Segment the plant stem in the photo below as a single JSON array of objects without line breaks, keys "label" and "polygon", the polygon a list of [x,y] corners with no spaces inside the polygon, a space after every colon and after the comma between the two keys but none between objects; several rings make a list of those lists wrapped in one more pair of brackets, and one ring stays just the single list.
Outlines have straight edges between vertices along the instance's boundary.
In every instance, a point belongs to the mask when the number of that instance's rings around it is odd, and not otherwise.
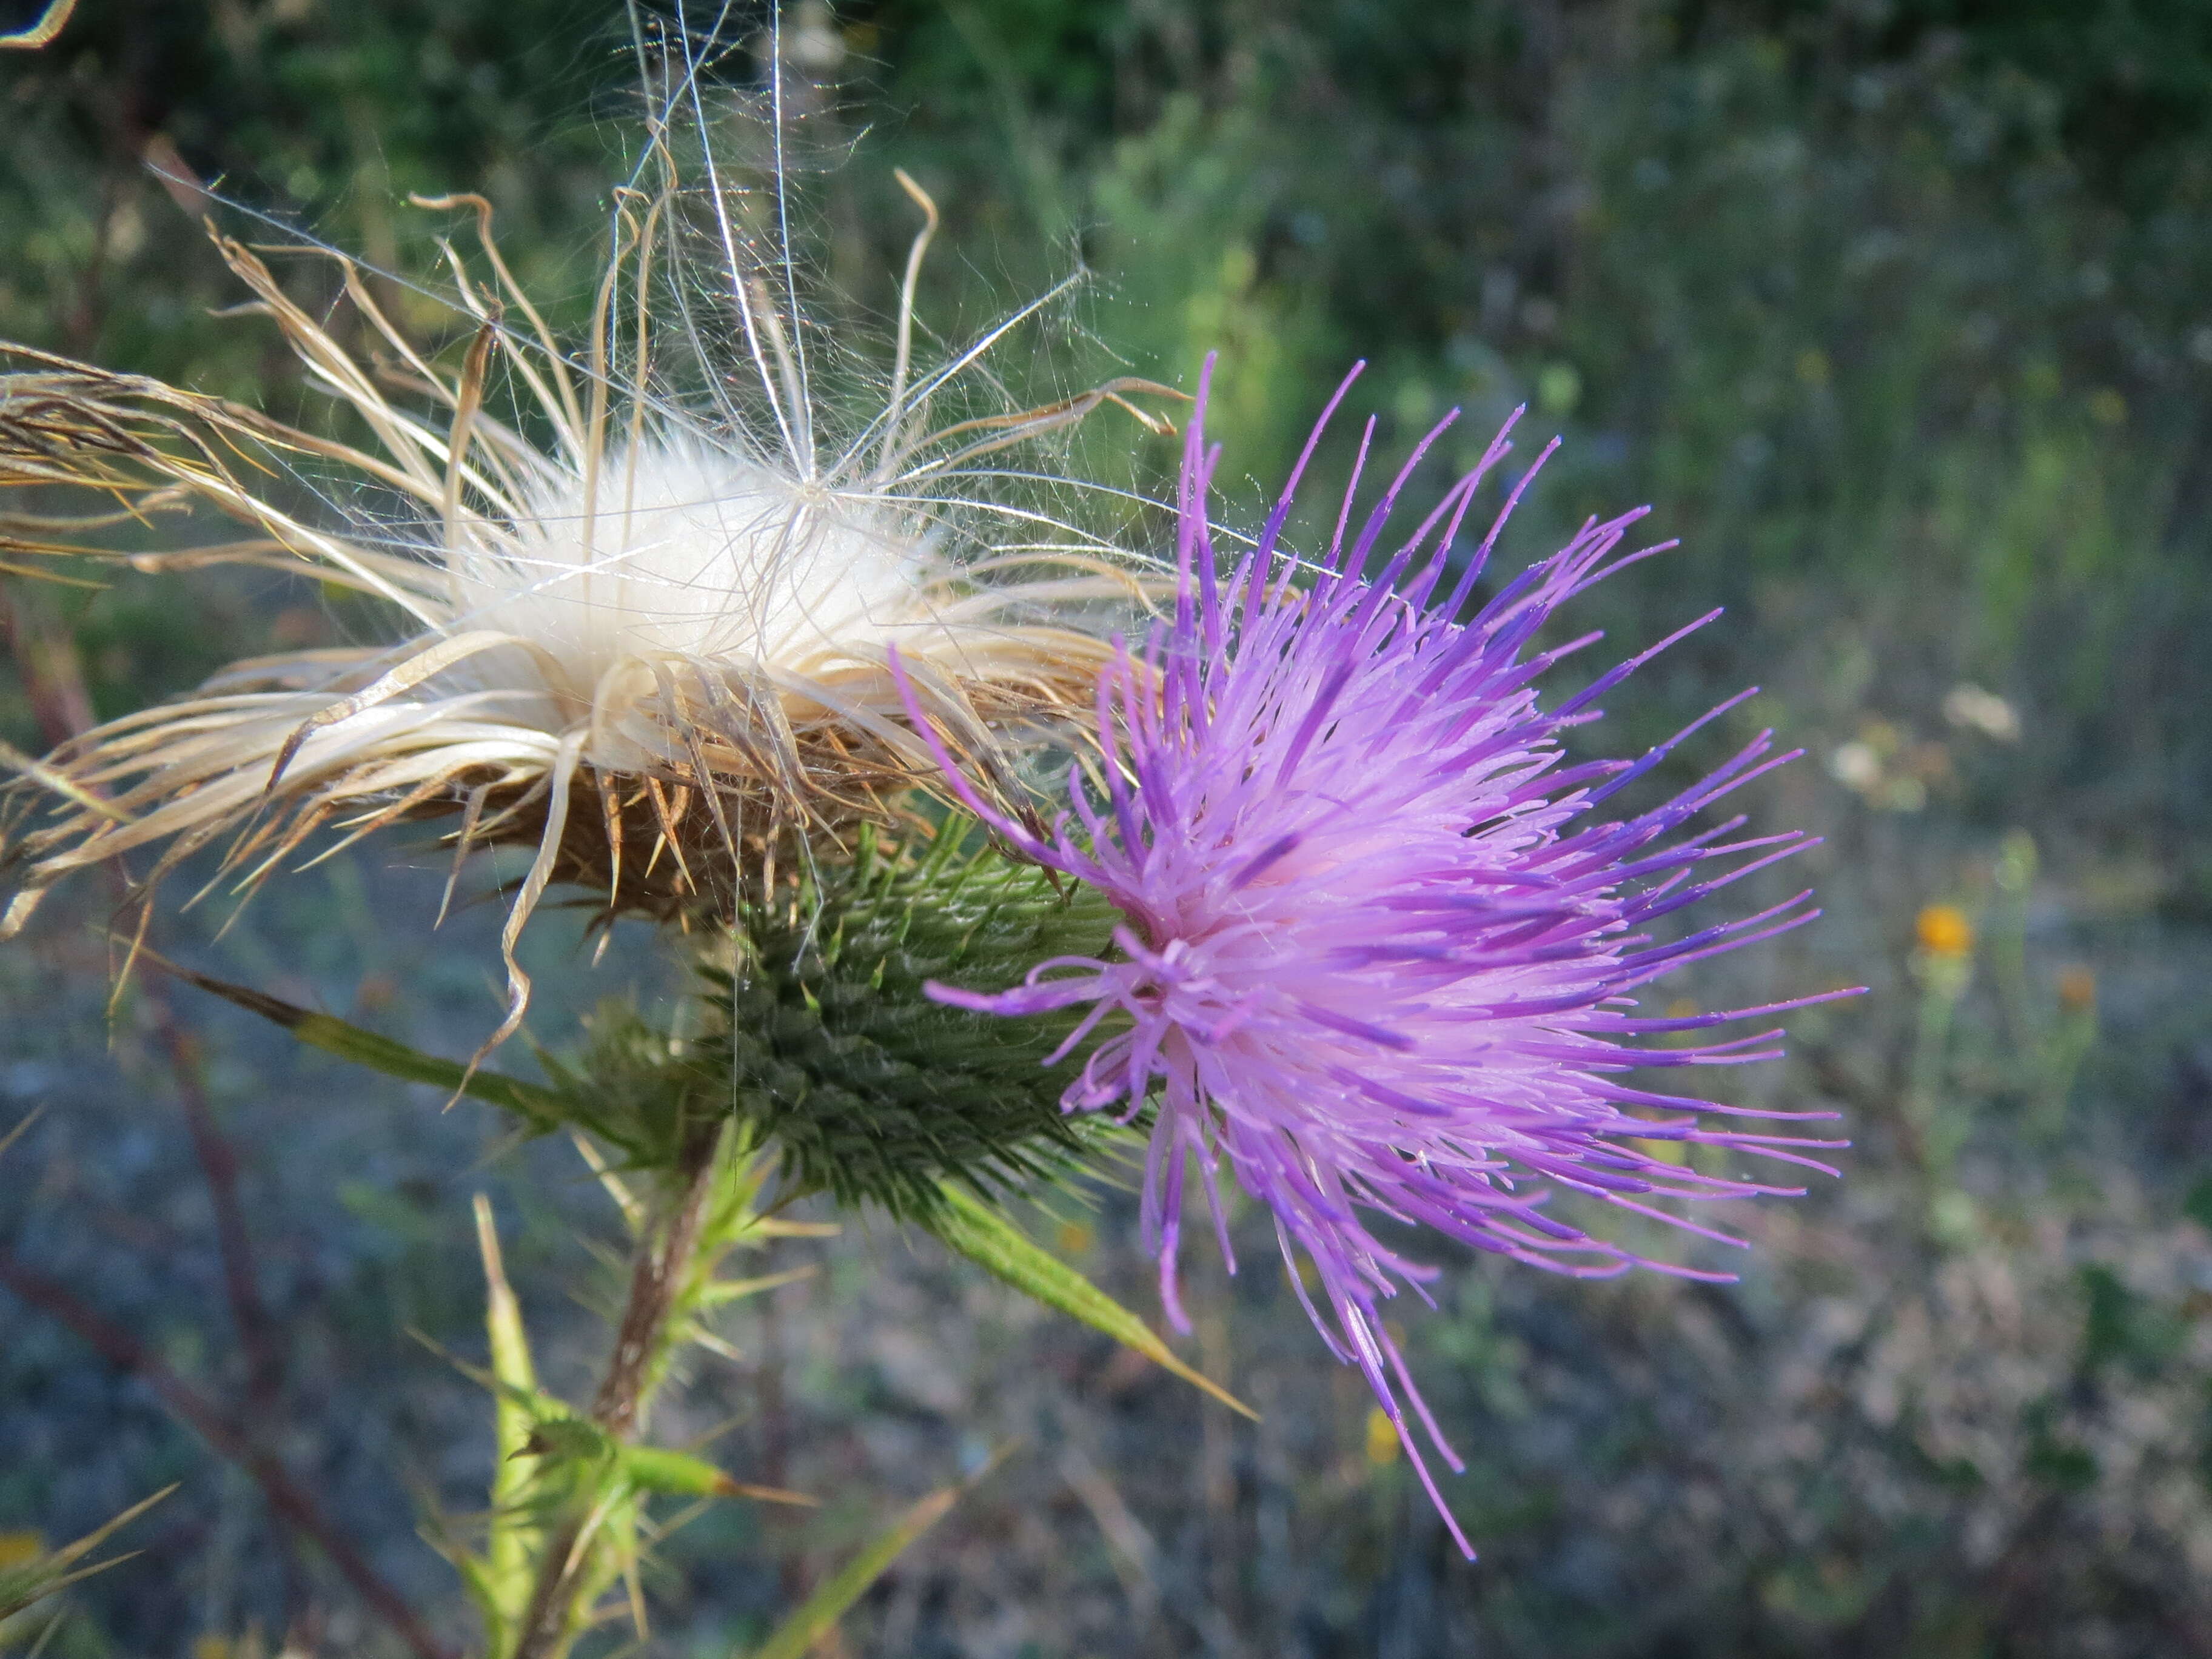
[{"label": "plant stem", "polygon": [[634,1430],[647,1394],[653,1365],[662,1351],[665,1323],[692,1266],[714,1170],[713,1139],[707,1137],[701,1150],[686,1159],[685,1180],[677,1205],[663,1227],[658,1249],[651,1239],[642,1240],[634,1264],[629,1296],[613,1354],[592,1406],[593,1417],[610,1434],[626,1438]]},{"label": "plant stem", "polygon": [[[665,1349],[670,1320],[695,1264],[703,1219],[716,1182],[718,1135],[710,1132],[694,1135],[678,1169],[675,1200],[658,1225],[641,1233],[635,1254],[629,1288],[609,1365],[592,1403],[592,1419],[613,1438],[628,1439],[636,1431]],[[559,1659],[577,1635],[584,1609],[576,1605],[580,1591],[589,1580],[590,1540],[586,1532],[599,1513],[592,1501],[580,1501],[575,1512],[548,1534],[533,1591],[520,1625],[512,1659]]]}]

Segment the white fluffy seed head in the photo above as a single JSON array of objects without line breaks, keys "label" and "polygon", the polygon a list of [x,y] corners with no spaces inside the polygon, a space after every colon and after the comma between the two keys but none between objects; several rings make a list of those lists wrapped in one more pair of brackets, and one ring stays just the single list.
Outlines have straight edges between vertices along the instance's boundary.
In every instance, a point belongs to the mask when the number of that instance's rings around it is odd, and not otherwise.
[{"label": "white fluffy seed head", "polygon": [[878,500],[803,483],[694,435],[648,438],[606,458],[592,477],[541,483],[519,520],[490,542],[464,535],[444,556],[451,578],[452,629],[503,633],[537,647],[471,664],[467,677],[480,689],[552,691],[543,709],[507,711],[556,731],[572,722],[559,703],[607,706],[643,691],[653,665],[713,665],[718,675],[757,681],[811,675],[879,651],[930,623],[930,589],[947,571],[909,515]]},{"label": "white fluffy seed head", "polygon": [[596,479],[598,501],[587,502],[585,483],[574,479],[538,496],[507,550],[451,555],[457,624],[510,632],[539,642],[586,684],[629,657],[659,655],[798,666],[844,641],[887,642],[915,618],[934,562],[896,514],[877,504],[798,484],[765,468],[689,437],[644,442],[635,453],[611,456]]}]

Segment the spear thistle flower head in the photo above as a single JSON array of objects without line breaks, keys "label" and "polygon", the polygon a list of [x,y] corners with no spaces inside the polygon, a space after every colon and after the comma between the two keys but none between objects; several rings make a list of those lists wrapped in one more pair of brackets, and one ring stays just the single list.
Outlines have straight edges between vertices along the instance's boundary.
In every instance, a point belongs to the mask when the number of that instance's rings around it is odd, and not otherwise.
[{"label": "spear thistle flower head", "polygon": [[1636,512],[1584,529],[1460,621],[1531,467],[1456,575],[1450,557],[1478,488],[1510,449],[1504,431],[1371,579],[1364,574],[1432,432],[1348,539],[1351,489],[1326,559],[1310,566],[1284,558],[1279,540],[1316,434],[1253,549],[1221,580],[1208,523],[1203,380],[1179,484],[1177,606],[1135,660],[1124,650],[1097,687],[1103,799],[1070,774],[1070,805],[1047,837],[993,810],[942,750],[951,787],[1022,854],[1103,890],[1120,912],[1115,957],[1042,961],[1013,988],[929,988],[941,1002],[1009,1017],[1089,1006],[1063,1054],[1103,1032],[1062,1099],[1064,1109],[1153,1110],[1143,1218],[1169,1316],[1186,1328],[1175,1282],[1186,1168],[1196,1160],[1224,1256],[1230,1247],[1218,1168],[1271,1209],[1293,1284],[1331,1349],[1366,1376],[1464,1551],[1399,1402],[1408,1402],[1448,1465],[1462,1468],[1422,1400],[1377,1304],[1437,1274],[1376,1233],[1371,1218],[1427,1229],[1473,1248],[1581,1278],[1644,1267],[1697,1279],[1733,1276],[1667,1261],[1587,1231],[1549,1201],[1562,1192],[1735,1244],[1669,1206],[1803,1190],[1705,1171],[1683,1157],[1691,1146],[1826,1170],[1808,1151],[1844,1145],[1735,1127],[1738,1120],[1833,1116],[1753,1111],[1634,1085],[1632,1069],[1739,1064],[1774,1055],[1772,1035],[1654,1048],[1644,1042],[1824,999],[1656,1019],[1638,1013],[1638,992],[1671,970],[1810,921],[1805,897],[1662,940],[1659,921],[1813,843],[1801,834],[1737,837],[1742,818],[1690,829],[1703,810],[1785,760],[1765,732],[1699,783],[1635,816],[1608,817],[1606,806],[1740,696],[1638,760],[1567,763],[1559,737],[1683,629],[1547,708],[1534,683],[1574,644],[1531,654],[1533,637],[1565,601],[1655,549],[1620,551]]}]

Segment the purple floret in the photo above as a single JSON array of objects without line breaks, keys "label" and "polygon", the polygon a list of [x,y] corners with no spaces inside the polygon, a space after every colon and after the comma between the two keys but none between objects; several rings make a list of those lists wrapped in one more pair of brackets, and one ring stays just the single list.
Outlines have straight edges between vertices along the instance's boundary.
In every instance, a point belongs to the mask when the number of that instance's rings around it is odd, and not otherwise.
[{"label": "purple floret", "polygon": [[1774,1057],[1777,1031],[1683,1047],[1645,1042],[1826,998],[1674,1018],[1639,1018],[1635,993],[1673,969],[1809,922],[1808,896],[1661,942],[1650,925],[1814,842],[1801,833],[1735,838],[1741,817],[1686,831],[1702,810],[1791,757],[1762,734],[1703,781],[1638,816],[1606,818],[1599,809],[1749,690],[1637,760],[1566,763],[1559,735],[1598,717],[1597,700],[1706,616],[1547,710],[1532,687],[1553,662],[1598,636],[1522,654],[1564,601],[1662,547],[1620,551],[1641,510],[1584,529],[1461,623],[1502,526],[1551,448],[1516,483],[1473,556],[1453,575],[1449,558],[1476,491],[1509,452],[1508,426],[1373,577],[1365,574],[1400,493],[1443,427],[1429,434],[1349,539],[1353,475],[1327,557],[1314,565],[1278,547],[1299,478],[1351,379],[1332,399],[1254,548],[1220,580],[1206,503],[1215,463],[1200,436],[1211,360],[1188,435],[1178,496],[1178,600],[1136,661],[1124,648],[1097,691],[1105,798],[1070,771],[1069,805],[1047,838],[991,808],[939,750],[953,791],[1020,854],[1099,888],[1122,912],[1115,958],[1041,962],[1018,988],[988,992],[932,984],[938,1000],[1001,1016],[1090,1005],[1061,1056],[1121,1014],[1063,1099],[1067,1110],[1157,1107],[1144,1184],[1144,1224],[1170,1319],[1188,1329],[1176,1286],[1183,1178],[1195,1157],[1224,1257],[1231,1252],[1218,1169],[1271,1208],[1292,1282],[1331,1350],[1364,1372],[1460,1546],[1468,1553],[1401,1410],[1401,1390],[1447,1464],[1460,1470],[1376,1310],[1379,1299],[1436,1276],[1372,1234],[1367,1212],[1559,1273],[1596,1278],[1639,1266],[1705,1280],[1735,1275],[1653,1260],[1553,1215],[1545,1200],[1560,1188],[1732,1245],[1742,1242],[1671,1212],[1662,1202],[1801,1194],[1804,1188],[1707,1174],[1657,1154],[1692,1142],[1835,1174],[1807,1152],[1845,1145],[1723,1127],[1743,1118],[1801,1121],[1834,1114],[1759,1112],[1632,1086],[1624,1074],[1644,1067],[1729,1065]]}]

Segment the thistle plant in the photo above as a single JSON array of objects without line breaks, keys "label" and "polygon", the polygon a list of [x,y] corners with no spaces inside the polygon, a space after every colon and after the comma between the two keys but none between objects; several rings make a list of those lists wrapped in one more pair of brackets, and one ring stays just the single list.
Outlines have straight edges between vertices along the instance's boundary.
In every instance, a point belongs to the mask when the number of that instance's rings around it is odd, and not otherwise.
[{"label": "thistle plant", "polygon": [[[387,643],[242,661],[190,695],[20,758],[0,866],[17,884],[7,928],[71,872],[148,853],[134,889],[142,933],[161,880],[212,848],[208,886],[248,895],[295,863],[406,822],[438,823],[456,864],[501,844],[529,853],[501,933],[507,1007],[473,1057],[457,1062],[135,951],[349,1060],[493,1103],[529,1133],[569,1134],[620,1204],[634,1246],[611,1350],[588,1401],[543,1389],[487,1206],[478,1207],[489,1363],[455,1358],[491,1395],[499,1458],[488,1516],[441,1534],[477,1602],[494,1659],[562,1659],[611,1609],[647,1626],[638,1570],[663,1500],[807,1502],[649,1439],[653,1402],[687,1345],[717,1346],[713,1311],[775,1282],[723,1263],[793,1230],[797,1200],[910,1222],[1024,1292],[1097,1327],[1231,1404],[1134,1316],[1026,1240],[1006,1200],[1142,1146],[1142,1224],[1170,1322],[1188,1328],[1176,1274],[1192,1167],[1227,1255],[1225,1176],[1269,1211],[1294,1282],[1331,1351],[1364,1375],[1466,1553],[1406,1414],[1459,1468],[1378,1308],[1438,1272],[1377,1235],[1376,1218],[1559,1273],[1728,1276],[1586,1227],[1554,1194],[1734,1243],[1680,1207],[1802,1190],[1687,1163],[1685,1150],[1820,1170],[1824,1141],[1744,1123],[1803,1119],[1631,1085],[1626,1072],[1769,1058],[1768,1037],[1650,1042],[1822,999],[1654,1019],[1636,994],[1668,972],[1811,921],[1804,898],[1673,936],[1662,920],[1813,843],[1695,819],[1784,760],[1767,733],[1661,805],[1616,818],[1609,805],[1740,696],[1635,762],[1568,762],[1561,738],[1684,629],[1552,706],[1535,682],[1572,648],[1533,647],[1560,606],[1652,549],[1623,552],[1636,514],[1595,524],[1478,604],[1490,556],[1532,466],[1470,554],[1459,532],[1510,444],[1501,435],[1395,550],[1383,538],[1432,433],[1350,535],[1356,470],[1325,554],[1289,553],[1293,497],[1321,428],[1249,552],[1218,556],[1201,391],[1184,437],[1172,567],[1038,503],[1080,483],[999,459],[1113,404],[1161,433],[1166,387],[1121,378],[1044,404],[975,412],[981,363],[1017,317],[917,373],[915,290],[938,214],[921,188],[880,400],[860,415],[822,389],[831,339],[802,305],[780,156],[763,191],[719,161],[690,48],[664,64],[638,173],[614,194],[606,258],[581,346],[564,349],[502,258],[482,198],[422,202],[473,217],[471,251],[446,246],[461,329],[441,353],[398,327],[354,261],[325,249],[373,360],[289,294],[262,251],[216,238],[254,303],[368,441],[342,440],[161,383],[0,345],[0,485],[77,496],[80,511],[0,515],[0,550],[21,565],[74,555],[165,571],[238,562],[307,574],[386,606]],[[645,917],[690,981],[677,1019],[607,1009],[528,1080],[485,1063],[528,1011],[520,935],[554,886],[580,890],[598,918]],[[951,1498],[936,1494],[799,1613],[767,1651],[798,1653]],[[244,532],[214,544],[118,552],[100,535],[209,508]],[[1048,824],[1026,780],[1071,757],[1067,808]],[[291,473],[351,505],[319,516],[258,482]],[[732,323],[732,363],[706,350],[697,312],[708,301]],[[1164,595],[1173,608],[1134,650],[1110,634]]]}]

